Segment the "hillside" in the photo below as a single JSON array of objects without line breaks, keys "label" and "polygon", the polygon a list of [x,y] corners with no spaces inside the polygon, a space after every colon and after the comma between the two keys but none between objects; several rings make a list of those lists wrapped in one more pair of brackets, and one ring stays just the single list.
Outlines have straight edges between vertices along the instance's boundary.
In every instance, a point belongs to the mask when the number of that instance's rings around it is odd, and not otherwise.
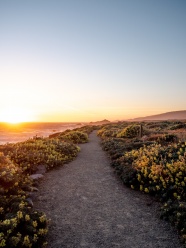
[{"label": "hillside", "polygon": [[136,118],[132,119],[134,121],[141,121],[158,120],[186,120],[186,110],[181,110],[183,111],[174,111],[160,114],[156,115],[149,116]]}]

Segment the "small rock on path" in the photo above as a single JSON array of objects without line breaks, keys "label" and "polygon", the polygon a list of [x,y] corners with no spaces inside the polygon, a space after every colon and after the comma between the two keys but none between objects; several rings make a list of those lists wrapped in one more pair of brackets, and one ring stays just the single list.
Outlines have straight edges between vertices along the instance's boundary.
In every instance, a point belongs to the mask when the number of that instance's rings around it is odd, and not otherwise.
[{"label": "small rock on path", "polygon": [[125,248],[181,248],[182,246],[179,241],[176,231],[167,223],[159,219],[156,211],[157,207],[156,204],[149,206],[150,197],[125,187],[121,182],[114,174],[113,170],[109,165],[109,160],[100,146],[100,141],[95,132],[90,135],[90,142],[86,144],[81,145],[81,151],[76,159],[70,163],[60,168],[45,174],[44,178],[40,185],[37,199],[34,204],[39,211],[44,211],[51,220],[48,238],[49,248],[78,248],[82,247],[91,248],[114,248],[118,247]]}]

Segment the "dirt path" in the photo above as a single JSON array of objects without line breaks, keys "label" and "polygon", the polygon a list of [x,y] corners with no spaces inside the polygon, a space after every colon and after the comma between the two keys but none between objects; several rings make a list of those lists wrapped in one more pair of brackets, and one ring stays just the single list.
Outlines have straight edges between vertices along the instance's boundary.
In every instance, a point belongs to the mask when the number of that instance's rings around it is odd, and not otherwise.
[{"label": "dirt path", "polygon": [[47,173],[39,188],[38,198],[34,204],[38,210],[44,211],[51,220],[50,229],[48,240],[50,248],[77,248],[81,247],[92,248],[113,248],[117,247],[126,248],[178,248],[182,247],[175,232],[168,223],[161,220],[157,217],[156,208],[154,204],[148,207],[149,197],[125,187],[114,174],[112,169],[109,165],[109,161],[106,155],[102,150],[99,144],[100,141],[95,132],[90,135],[90,142],[81,146],[81,151],[75,161],[58,169]]}]

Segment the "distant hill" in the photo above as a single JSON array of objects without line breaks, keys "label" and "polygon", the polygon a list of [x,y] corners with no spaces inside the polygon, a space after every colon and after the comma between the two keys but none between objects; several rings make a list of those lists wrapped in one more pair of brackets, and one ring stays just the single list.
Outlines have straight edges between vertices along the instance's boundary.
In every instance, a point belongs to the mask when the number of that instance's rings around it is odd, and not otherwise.
[{"label": "distant hill", "polygon": [[91,122],[90,121],[89,125],[99,125],[106,124],[110,123],[110,121],[105,119],[101,121]]},{"label": "distant hill", "polygon": [[181,110],[183,111],[174,111],[160,114],[156,115],[149,116],[136,118],[132,119],[132,121],[146,121],[155,120],[159,121],[164,120],[186,120],[186,110]]}]

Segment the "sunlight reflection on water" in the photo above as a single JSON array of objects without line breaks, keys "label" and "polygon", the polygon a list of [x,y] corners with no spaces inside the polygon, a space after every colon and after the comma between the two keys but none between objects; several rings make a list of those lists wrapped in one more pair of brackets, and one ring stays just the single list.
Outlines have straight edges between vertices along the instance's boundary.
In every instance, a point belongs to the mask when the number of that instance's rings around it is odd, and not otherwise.
[{"label": "sunlight reflection on water", "polygon": [[0,144],[11,143],[22,141],[26,140],[33,137],[34,136],[41,136],[46,137],[53,133],[58,132],[64,131],[68,129],[73,129],[79,127],[80,127],[84,124],[80,123],[30,123],[12,124],[0,123]]}]

